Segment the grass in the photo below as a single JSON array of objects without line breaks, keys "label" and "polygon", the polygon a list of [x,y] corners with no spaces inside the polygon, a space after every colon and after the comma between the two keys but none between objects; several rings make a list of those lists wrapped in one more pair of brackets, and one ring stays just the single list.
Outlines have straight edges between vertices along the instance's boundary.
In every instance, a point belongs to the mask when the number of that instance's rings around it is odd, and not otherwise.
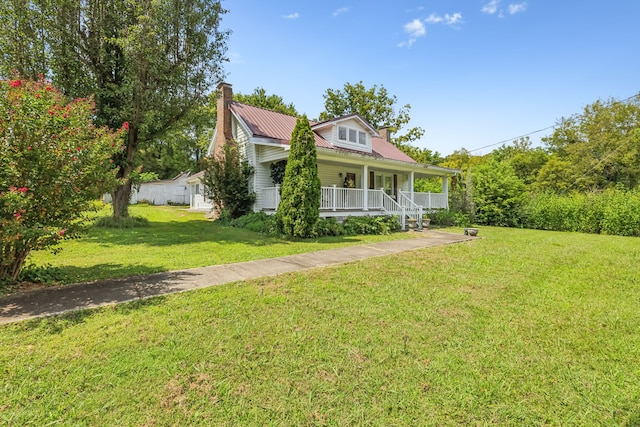
[{"label": "grass", "polygon": [[[220,264],[247,261],[386,240],[408,238],[408,233],[396,233],[386,236],[365,236],[329,237],[312,240],[302,240],[294,241],[265,236],[246,230],[220,226],[205,219],[203,213],[190,212],[183,208],[134,205],[130,207],[130,214],[148,219],[149,227],[119,229],[93,227],[81,239],[64,241],[61,253],[55,255],[48,251],[33,252],[26,262],[41,266],[48,265],[59,268],[65,284],[120,277]],[[109,214],[107,209],[102,214]]]},{"label": "grass", "polygon": [[640,422],[640,282],[636,266],[640,254],[640,239],[634,238],[481,227],[483,239],[271,278],[227,285],[112,307],[0,327],[0,423],[6,425],[96,425],[309,426],[574,425],[639,426]]}]

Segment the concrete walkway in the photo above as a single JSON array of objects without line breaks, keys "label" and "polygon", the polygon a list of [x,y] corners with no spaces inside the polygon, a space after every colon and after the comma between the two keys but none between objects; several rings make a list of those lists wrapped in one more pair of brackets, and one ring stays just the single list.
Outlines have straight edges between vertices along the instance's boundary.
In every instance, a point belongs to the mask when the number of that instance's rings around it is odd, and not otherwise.
[{"label": "concrete walkway", "polygon": [[6,296],[0,298],[0,324],[10,323],[38,317],[50,316],[80,309],[92,308],[173,293],[208,287],[243,280],[276,275],[319,267],[331,266],[360,260],[368,258],[471,240],[476,238],[467,236],[428,230],[420,233],[419,237],[415,238],[360,245],[275,258],[189,269],[119,279],[105,280],[80,284],[29,290]]}]

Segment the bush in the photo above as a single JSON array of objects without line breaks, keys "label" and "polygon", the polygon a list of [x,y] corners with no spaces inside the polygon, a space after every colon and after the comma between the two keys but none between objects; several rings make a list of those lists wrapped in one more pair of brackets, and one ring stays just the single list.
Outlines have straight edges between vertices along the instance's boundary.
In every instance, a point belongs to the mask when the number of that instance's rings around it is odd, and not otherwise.
[{"label": "bush", "polygon": [[346,235],[356,235],[360,234],[364,235],[369,234],[376,234],[381,235],[388,234],[399,229],[400,228],[400,224],[396,216],[378,216],[374,217],[366,216],[348,216],[344,222],[343,225]]},{"label": "bush", "polygon": [[334,218],[320,218],[316,223],[313,230],[313,234],[317,237],[328,236],[337,236],[345,234],[345,230],[342,224],[338,223]]},{"label": "bush", "polygon": [[30,251],[55,247],[61,240],[77,236],[87,217],[86,212],[95,207],[94,201],[117,184],[112,157],[121,151],[122,138],[128,123],[116,132],[94,125],[95,112],[92,100],[79,98],[72,101],[42,78],[37,82],[15,79],[10,81],[0,80],[0,146],[2,150],[0,157],[0,281],[7,282],[17,279]]},{"label": "bush", "polygon": [[321,183],[318,176],[317,157],[314,135],[306,115],[298,118],[291,137],[290,148],[281,189],[281,201],[277,210],[276,216],[280,230],[286,235],[292,237],[313,237],[315,225],[319,217],[321,190]]},{"label": "bush", "polygon": [[268,215],[263,212],[253,212],[234,219],[228,215],[221,215],[216,221],[223,225],[231,226],[231,227],[247,229],[251,231],[258,232],[269,235],[275,235],[279,234],[275,217],[272,215]]},{"label": "bush", "polygon": [[471,225],[472,221],[470,220],[468,215],[461,212],[455,212],[451,210],[443,209],[438,209],[438,210],[428,215],[431,220],[431,225],[443,227],[448,227],[455,226],[466,227]]},{"label": "bush", "polygon": [[525,227],[546,230],[563,231],[630,236],[640,236],[640,190],[628,191],[621,189],[611,189],[603,191],[584,194],[578,193],[561,196],[549,193],[532,194],[523,205],[521,217]]}]

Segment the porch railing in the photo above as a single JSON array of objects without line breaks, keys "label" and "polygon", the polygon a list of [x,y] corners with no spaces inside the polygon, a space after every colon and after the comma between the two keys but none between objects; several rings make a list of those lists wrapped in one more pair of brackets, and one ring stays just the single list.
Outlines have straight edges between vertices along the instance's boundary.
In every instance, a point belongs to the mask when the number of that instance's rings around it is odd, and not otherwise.
[{"label": "porch railing", "polygon": [[[413,200],[411,193],[398,191],[398,201],[394,200],[382,189],[368,189],[367,194],[366,210],[378,210],[390,215],[397,215],[403,228],[405,228],[406,220],[410,217],[417,219],[419,224],[423,213],[435,209],[448,207],[446,194],[436,193],[413,193]],[[362,189],[343,188],[335,186],[321,188],[321,202],[320,207],[321,211],[358,210],[365,210],[364,193]],[[280,188],[276,187],[262,188],[261,209],[276,210],[280,201]]]},{"label": "porch railing", "polygon": [[398,201],[400,205],[405,209],[406,214],[413,218],[417,220],[418,227],[421,228],[423,211],[422,207],[412,201],[406,194],[401,191],[398,191]]},{"label": "porch railing", "polygon": [[280,202],[280,186],[276,184],[276,187],[270,187],[262,189],[262,200],[261,207],[264,209],[271,209],[276,210]]},{"label": "porch railing", "polygon": [[334,210],[332,211],[348,209],[363,209],[364,203],[363,193],[360,189],[346,188],[342,188],[335,186],[329,187],[321,187],[321,201],[320,210]]},{"label": "porch railing", "polygon": [[[429,192],[423,193],[414,192],[412,200],[416,205],[423,207],[426,211],[430,211],[434,209],[448,209],[448,199],[447,194],[441,193],[433,193]],[[411,199],[411,193],[407,192],[399,191],[399,193],[410,199]]]}]

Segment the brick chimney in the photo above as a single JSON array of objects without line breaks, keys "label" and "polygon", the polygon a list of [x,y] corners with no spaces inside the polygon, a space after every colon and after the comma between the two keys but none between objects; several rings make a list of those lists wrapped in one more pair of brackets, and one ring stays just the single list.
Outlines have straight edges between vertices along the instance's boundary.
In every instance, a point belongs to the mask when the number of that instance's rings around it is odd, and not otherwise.
[{"label": "brick chimney", "polygon": [[224,145],[233,140],[232,129],[232,124],[231,113],[229,109],[230,102],[233,100],[233,96],[232,85],[223,82],[218,85],[217,90],[217,130],[214,148],[214,154],[215,158],[219,158],[224,155]]},{"label": "brick chimney", "polygon": [[389,127],[383,127],[377,130],[381,138],[388,142],[391,142],[391,133]]}]

